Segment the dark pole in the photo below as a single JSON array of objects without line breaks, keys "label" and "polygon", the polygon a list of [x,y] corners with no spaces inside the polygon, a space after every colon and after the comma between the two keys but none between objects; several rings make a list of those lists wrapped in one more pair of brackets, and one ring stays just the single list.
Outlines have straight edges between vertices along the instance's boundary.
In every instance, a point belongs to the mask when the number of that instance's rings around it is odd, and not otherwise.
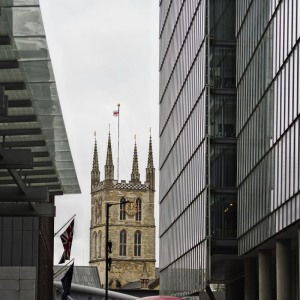
[{"label": "dark pole", "polygon": [[55,234],[54,232],[54,237],[69,223],[74,217],[75,219],[76,214],[75,214],[60,228]]},{"label": "dark pole", "polygon": [[106,232],[105,251],[106,264],[105,275],[105,300],[108,300],[108,270],[109,272],[108,263],[108,258],[109,251],[108,247],[109,237],[109,207],[113,205],[120,205],[132,202],[126,200],[119,203],[106,203]]},{"label": "dark pole", "polygon": [[109,210],[110,204],[108,203],[106,203],[106,235],[105,252],[106,261],[105,278],[105,300],[109,299],[108,298],[108,244],[109,238],[108,240],[109,228]]}]

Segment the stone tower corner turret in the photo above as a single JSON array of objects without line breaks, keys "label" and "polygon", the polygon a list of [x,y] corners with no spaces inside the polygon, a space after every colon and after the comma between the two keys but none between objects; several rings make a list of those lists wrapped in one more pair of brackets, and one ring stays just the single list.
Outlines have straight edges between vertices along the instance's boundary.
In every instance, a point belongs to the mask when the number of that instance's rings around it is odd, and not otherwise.
[{"label": "stone tower corner turret", "polygon": [[106,158],[105,173],[105,180],[114,180],[114,168],[112,156],[112,151],[111,142],[110,131],[109,133],[108,139],[107,154]]},{"label": "stone tower corner turret", "polygon": [[136,139],[135,142],[133,158],[133,161],[131,177],[131,182],[135,184],[140,183],[140,178],[138,162],[138,157],[137,150]]},{"label": "stone tower corner turret", "polygon": [[93,164],[91,174],[91,190],[96,186],[99,184],[100,180],[100,176],[99,165],[98,156],[97,143],[96,136],[96,132],[94,133],[95,139],[94,149],[93,160]]},{"label": "stone tower corner turret", "polygon": [[150,184],[149,185],[149,189],[153,191],[155,191],[155,170],[153,162],[153,158],[152,143],[152,138],[150,133],[149,146],[148,157],[148,161],[146,171],[146,183]]}]

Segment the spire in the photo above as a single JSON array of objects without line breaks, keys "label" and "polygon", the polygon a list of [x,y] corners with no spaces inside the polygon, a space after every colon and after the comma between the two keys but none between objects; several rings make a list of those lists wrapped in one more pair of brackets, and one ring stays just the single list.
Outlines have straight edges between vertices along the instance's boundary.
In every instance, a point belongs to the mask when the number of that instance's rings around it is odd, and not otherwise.
[{"label": "spire", "polygon": [[107,154],[106,158],[105,173],[105,179],[112,180],[114,179],[114,168],[112,156],[112,151],[111,142],[110,131],[109,134],[108,139]]},{"label": "spire", "polygon": [[131,177],[131,182],[136,183],[140,183],[140,178],[138,162],[137,148],[136,141],[136,137],[135,139],[135,143],[134,150],[133,161]]},{"label": "spire", "polygon": [[149,146],[148,157],[148,161],[146,171],[146,182],[149,183],[149,189],[154,191],[155,189],[155,170],[153,162],[153,156],[152,143],[151,130],[150,133]]},{"label": "spire", "polygon": [[93,164],[91,174],[91,188],[92,188],[98,185],[100,181],[100,173],[99,168],[98,155],[97,144],[96,135],[96,131],[94,132],[95,140],[94,149],[93,160]]},{"label": "spire", "polygon": [[152,141],[152,138],[150,133],[149,145],[148,158],[147,169],[152,169],[154,168],[153,159]]}]

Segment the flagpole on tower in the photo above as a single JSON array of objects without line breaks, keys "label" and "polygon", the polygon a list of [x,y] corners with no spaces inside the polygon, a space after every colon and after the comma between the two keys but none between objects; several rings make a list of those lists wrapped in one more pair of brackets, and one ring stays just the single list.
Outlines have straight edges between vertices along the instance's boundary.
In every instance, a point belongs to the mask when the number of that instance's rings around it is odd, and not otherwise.
[{"label": "flagpole on tower", "polygon": [[119,124],[120,108],[120,104],[117,104],[118,108],[118,110],[114,111],[113,112],[113,116],[117,116],[118,118],[118,148],[117,163],[117,179],[119,182],[119,139],[120,131]]},{"label": "flagpole on tower", "polygon": [[68,224],[71,220],[75,218],[76,214],[74,214],[61,228],[57,231],[56,232],[55,234],[54,232],[54,237]]},{"label": "flagpole on tower", "polygon": [[118,151],[117,166],[117,181],[119,181],[119,132],[120,134],[119,125],[120,109],[120,104],[116,105],[118,106]]}]

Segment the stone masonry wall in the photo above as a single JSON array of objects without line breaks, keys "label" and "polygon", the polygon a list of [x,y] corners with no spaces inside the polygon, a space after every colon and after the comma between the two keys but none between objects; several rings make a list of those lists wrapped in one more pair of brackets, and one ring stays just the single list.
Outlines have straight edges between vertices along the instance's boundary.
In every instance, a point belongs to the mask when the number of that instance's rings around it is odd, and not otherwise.
[{"label": "stone masonry wall", "polygon": [[[101,283],[105,284],[105,241],[106,215],[106,203],[119,203],[122,197],[134,203],[137,198],[142,199],[142,217],[141,221],[135,221],[135,209],[134,205],[126,204],[126,220],[120,220],[120,205],[114,205],[110,207],[109,224],[109,238],[113,244],[111,257],[113,261],[111,270],[109,273],[109,280],[114,280],[119,279],[123,285],[129,282],[141,280],[144,264],[146,264],[147,271],[149,279],[155,279],[155,230],[154,207],[154,192],[146,190],[130,190],[102,189],[92,194],[92,215],[90,235],[91,236],[90,243],[90,264],[98,266]],[[127,251],[126,256],[119,256],[119,242],[121,230],[126,230],[127,234]],[[138,229],[141,233],[142,240],[141,245],[141,256],[137,257],[134,256],[134,234]],[[101,242],[98,238],[96,248],[95,246],[94,233],[97,233],[97,237],[101,236]]]}]

